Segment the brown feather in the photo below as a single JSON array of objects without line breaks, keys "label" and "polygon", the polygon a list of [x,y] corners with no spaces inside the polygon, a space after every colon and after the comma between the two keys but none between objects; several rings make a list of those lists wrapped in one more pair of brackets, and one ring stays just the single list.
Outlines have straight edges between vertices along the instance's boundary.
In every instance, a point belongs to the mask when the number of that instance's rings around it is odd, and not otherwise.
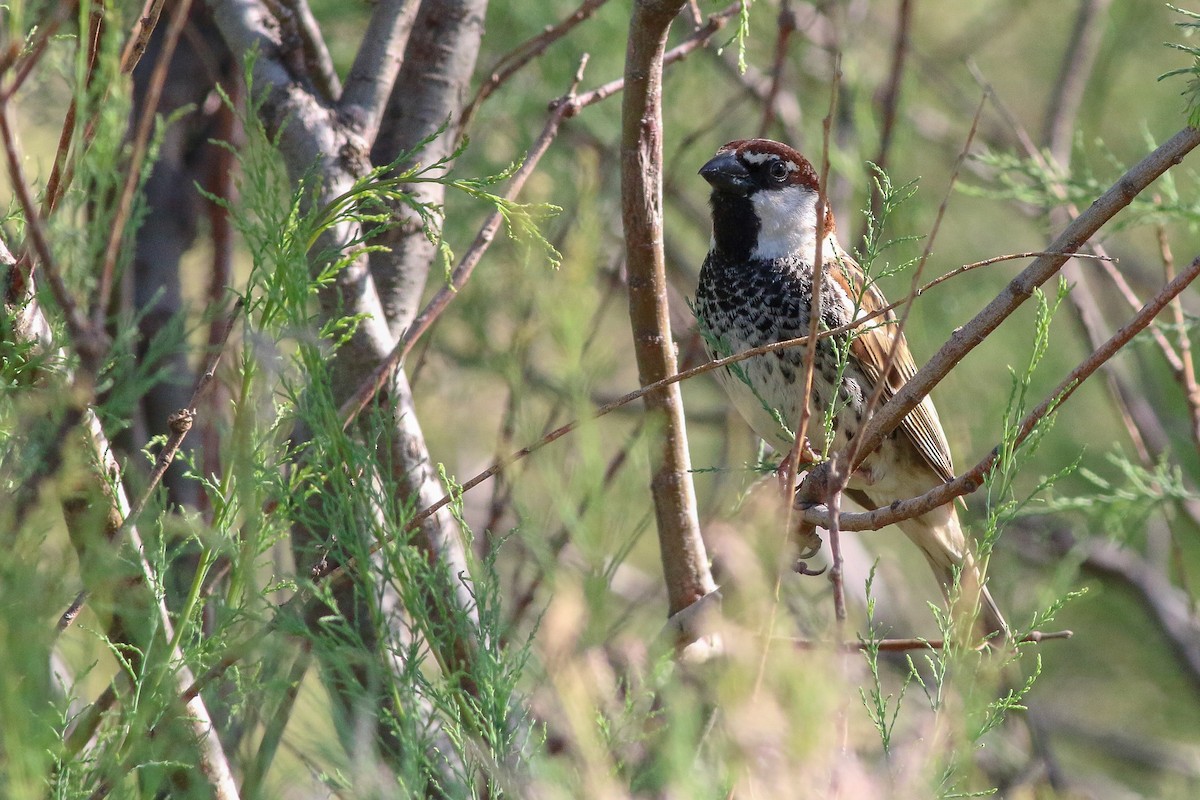
[{"label": "brown feather", "polygon": [[[873,383],[878,385],[890,352],[898,334],[900,341],[884,382],[881,400],[885,402],[895,395],[916,372],[915,361],[905,339],[898,329],[898,322],[894,313],[888,312],[863,324],[856,332],[851,344],[851,355]],[[900,430],[915,446],[928,466],[945,482],[953,480],[954,472],[950,449],[931,398],[927,395],[901,422]],[[864,278],[856,262],[846,254],[840,253],[830,264],[830,274],[850,297],[857,299],[861,316],[869,315],[886,306],[886,301],[873,283],[863,288]]]}]

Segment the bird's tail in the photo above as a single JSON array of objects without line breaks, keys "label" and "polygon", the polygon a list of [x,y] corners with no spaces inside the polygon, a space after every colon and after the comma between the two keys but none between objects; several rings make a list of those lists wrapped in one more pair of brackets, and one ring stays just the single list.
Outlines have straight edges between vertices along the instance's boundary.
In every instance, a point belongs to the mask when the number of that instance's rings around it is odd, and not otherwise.
[{"label": "bird's tail", "polygon": [[[983,569],[968,547],[953,505],[946,505],[917,518],[901,523],[900,527],[921,550],[933,570],[945,596],[951,601],[951,619],[960,633],[968,634],[978,618],[978,628],[991,646],[1003,645],[1009,634],[1009,628],[999,608],[987,588]],[[960,622],[969,627],[958,628]],[[954,590],[957,576],[957,595]]]}]

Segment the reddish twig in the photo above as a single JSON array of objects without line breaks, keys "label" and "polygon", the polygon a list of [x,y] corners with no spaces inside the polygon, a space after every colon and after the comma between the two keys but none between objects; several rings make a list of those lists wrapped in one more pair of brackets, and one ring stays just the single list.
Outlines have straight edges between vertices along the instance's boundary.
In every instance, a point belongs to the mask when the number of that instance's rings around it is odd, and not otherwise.
[{"label": "reddish twig", "polygon": [[[712,37],[740,12],[743,5],[739,2],[709,16],[706,24],[695,30],[691,35],[678,45],[665,53],[663,60],[664,67],[681,60],[697,50],[707,46]],[[625,78],[619,78],[578,96],[577,101],[582,108],[601,101],[623,90],[625,86]]]},{"label": "reddish twig", "polygon": [[[881,123],[879,148],[873,163],[883,170],[887,169],[898,112],[900,91],[903,80],[909,47],[910,32],[912,20],[912,0],[901,0],[897,12],[897,18],[887,82],[879,102],[881,109]],[[881,211],[882,195],[877,186],[872,183],[870,207],[872,217],[877,219]],[[978,125],[978,114],[973,128]]]},{"label": "reddish twig", "polygon": [[782,0],[777,20],[777,34],[769,87],[763,102],[763,114],[759,131],[761,136],[766,136],[776,117],[776,104],[782,85],[790,37],[797,29],[796,16],[791,4],[791,0]]},{"label": "reddish twig", "polygon": [[[895,327],[891,345],[880,371],[880,376],[887,376],[892,369],[901,345],[908,318],[913,307],[921,276],[931,253],[960,171],[976,135],[986,99],[985,94],[978,103],[967,137],[956,161],[944,195],[940,204],[920,258],[914,271],[908,296],[903,304],[901,313]],[[869,422],[888,385],[887,379],[881,379],[874,388],[863,412],[863,420]],[[856,438],[847,444],[847,464],[859,464],[860,440]],[[852,470],[846,472],[847,479]]]},{"label": "reddish twig", "polygon": [[[844,652],[860,652],[868,650],[877,650],[881,652],[897,652],[917,650],[942,650],[947,646],[943,639],[905,638],[897,639],[885,639],[873,642],[843,642],[832,646]],[[1075,633],[1070,630],[1048,632],[1032,631],[1014,640],[1015,644],[1071,639]],[[792,640],[793,647],[803,651],[816,650],[830,647],[829,643],[807,640]],[[962,642],[952,642],[952,645],[960,645]]]},{"label": "reddish twig", "polygon": [[[1025,301],[1035,289],[1055,274],[1068,256],[1039,257],[1006,286],[1004,290],[971,320],[957,330],[948,342],[880,410],[857,434],[864,439],[858,447],[860,460],[879,447],[884,437],[897,427],[903,419],[961,359],[981,342]],[[1187,127],[1177,133],[1131,169],[1059,235],[1049,249],[1053,252],[1073,252],[1079,250],[1087,240],[1154,180],[1200,144],[1200,129]],[[853,463],[848,466],[852,471],[861,464]]]},{"label": "reddish twig", "polygon": [[167,29],[162,52],[156,62],[148,84],[142,113],[134,133],[131,153],[124,182],[111,223],[110,233],[101,262],[101,269],[95,303],[92,309],[92,324],[98,329],[104,325],[114,281],[118,252],[126,233],[125,229],[133,204],[158,109],[159,101],[173,54],[187,20],[192,0],[179,0]]},{"label": "reddish twig", "polygon": [[[1074,369],[1068,375],[1050,395],[1020,422],[1012,447],[1018,446],[1026,440],[1041,420],[1064,403],[1086,379],[1111,358],[1137,334],[1150,325],[1159,312],[1200,274],[1200,258],[1196,258],[1186,270],[1169,283],[1129,321]],[[873,530],[920,515],[978,489],[998,458],[1000,450],[999,445],[971,469],[953,480],[917,497],[895,501],[887,507],[874,511],[842,516],[841,523],[843,530]],[[828,525],[827,515],[814,508],[805,512],[805,522],[815,525]]]},{"label": "reddish twig", "polygon": [[[56,208],[73,178],[74,166],[67,161],[70,150],[70,144],[74,135],[77,110],[76,101],[73,97],[68,107],[51,171],[43,198],[42,213],[48,217]],[[135,23],[122,54],[121,69],[122,75],[131,73],[144,52],[146,45],[156,26],[166,0],[147,0],[147,5]],[[89,147],[95,134],[99,111],[97,110],[86,122],[81,140],[80,149],[85,150]],[[98,108],[105,98],[101,98]],[[105,87],[106,95],[109,87]]]},{"label": "reddish twig", "polygon": [[549,46],[560,39],[577,26],[591,17],[608,0],[586,0],[567,17],[556,24],[546,26],[542,32],[520,44],[511,51],[500,58],[488,73],[488,77],[481,83],[474,96],[464,109],[457,127],[460,132],[464,131],[481,104],[517,72],[543,53]]},{"label": "reddish twig", "polygon": [[139,16],[123,49],[120,64],[120,69],[123,74],[130,74],[134,69],[144,54],[167,0],[147,0],[142,12]]},{"label": "reddish twig", "polygon": [[[1184,309],[1178,297],[1171,304],[1172,316],[1178,339],[1178,349],[1180,368],[1175,374],[1181,385],[1191,420],[1192,426],[1193,443],[1200,449],[1200,386],[1197,382],[1196,372]],[[1175,278],[1175,267],[1174,260],[1164,226],[1157,226],[1157,236],[1165,277],[1169,281]]]}]

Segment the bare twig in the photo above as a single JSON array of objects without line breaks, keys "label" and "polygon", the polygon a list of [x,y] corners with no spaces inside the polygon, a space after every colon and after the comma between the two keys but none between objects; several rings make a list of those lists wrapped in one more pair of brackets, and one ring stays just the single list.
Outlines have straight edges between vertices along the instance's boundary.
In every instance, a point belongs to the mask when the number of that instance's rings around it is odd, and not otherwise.
[{"label": "bare twig", "polygon": [[[887,169],[892,141],[897,119],[900,91],[903,80],[909,47],[913,0],[901,0],[897,12],[897,19],[892,49],[892,57],[887,80],[879,104],[881,108],[881,125],[879,149],[873,163],[883,170]],[[871,215],[877,219],[880,213],[883,197],[877,186],[872,183],[871,194]],[[973,128],[979,123],[977,118]]]},{"label": "bare twig", "polygon": [[[885,639],[875,642],[846,642],[834,646],[845,652],[857,652],[873,649],[883,652],[894,652],[918,650],[941,650],[945,648],[945,642],[941,639],[907,638]],[[1070,630],[1047,632],[1033,631],[1016,639],[1014,643],[1039,643],[1044,641],[1063,640],[1070,639],[1075,634]],[[829,643],[807,640],[792,640],[793,646],[800,650],[816,650],[830,647]]]},{"label": "bare twig", "polygon": [[123,49],[120,64],[121,73],[127,74],[131,73],[144,54],[148,45],[152,34],[157,24],[167,0],[147,0],[143,10],[136,21]]},{"label": "bare twig", "polygon": [[[957,330],[951,338],[877,414],[856,434],[863,439],[859,451],[859,461],[878,448],[884,437],[898,426],[902,420],[962,358],[980,343],[1031,295],[1034,289],[1049,279],[1064,263],[1067,256],[1041,256],[1009,283],[1006,288],[969,322]],[[1059,235],[1048,249],[1052,252],[1075,252],[1101,227],[1166,170],[1180,161],[1200,143],[1200,129],[1188,127],[1181,130],[1132,168]],[[852,462],[850,470],[860,465]]]},{"label": "bare twig", "polygon": [[[832,70],[830,80],[830,94],[827,113],[823,120],[822,158],[815,215],[818,233],[816,237],[811,281],[813,289],[810,293],[809,326],[804,363],[802,401],[799,419],[795,423],[795,446],[785,459],[784,473],[786,477],[785,498],[795,497],[797,476],[802,455],[811,448],[808,443],[807,432],[812,414],[811,400],[825,281],[829,268],[826,257],[836,258],[836,254],[823,253],[825,242],[824,227],[830,214],[827,185],[830,170],[829,149],[832,126],[841,78],[841,51],[834,49],[832,57]],[[790,510],[785,527],[790,531],[792,523]],[[841,585],[834,585],[836,594]],[[828,497],[822,496],[821,501],[827,501]],[[816,489],[815,483],[809,488]]]},{"label": "bare twig", "polygon": [[[903,304],[901,313],[895,327],[889,351],[880,370],[880,375],[887,376],[891,371],[903,340],[903,335],[920,283],[921,276],[930,255],[960,171],[976,134],[986,99],[986,94],[979,101],[967,136],[956,162],[920,258],[913,272],[910,291],[908,297],[912,299]],[[887,379],[878,381],[863,411],[863,419],[869,421],[888,384]],[[857,438],[848,443],[846,450],[848,464],[859,464],[859,448],[862,442]],[[847,477],[853,471],[847,471]]]},{"label": "bare twig", "polygon": [[554,25],[545,27],[542,32],[520,44],[498,60],[461,114],[458,129],[461,133],[466,129],[478,108],[484,101],[517,72],[577,26],[591,17],[608,0],[585,0],[582,4],[566,18]]},{"label": "bare twig", "polygon": [[[685,58],[693,52],[706,46],[714,35],[724,27],[728,21],[740,12],[742,4],[738,2],[709,16],[705,25],[699,28],[677,46],[666,52],[662,59],[664,67]],[[618,78],[592,90],[579,95],[577,100],[581,108],[601,101],[625,89],[625,78]]]},{"label": "bare twig", "polygon": [[[73,178],[74,166],[68,159],[70,144],[74,135],[77,110],[76,100],[73,96],[68,107],[51,171],[43,198],[42,213],[48,217],[56,208]],[[146,5],[130,33],[122,52],[121,71],[124,75],[131,73],[139,62],[159,19],[166,0],[147,0]],[[100,104],[97,104],[97,109],[85,124],[79,148],[84,151],[89,147],[95,134]]]},{"label": "bare twig", "polygon": [[114,279],[118,252],[126,233],[126,223],[130,215],[158,109],[159,101],[174,51],[187,21],[192,0],[179,0],[171,18],[163,44],[163,50],[155,64],[147,89],[142,113],[134,133],[131,152],[123,185],[111,223],[111,229],[101,262],[101,269],[95,303],[92,309],[92,324],[97,329],[102,328],[107,315]]},{"label": "bare twig", "polygon": [[[1178,338],[1178,349],[1180,368],[1176,374],[1181,385],[1192,423],[1193,443],[1200,449],[1200,386],[1197,382],[1196,372],[1184,310],[1178,297],[1171,304],[1172,315]],[[1175,278],[1175,264],[1165,229],[1160,225],[1157,230],[1157,235],[1165,277],[1169,281]]]},{"label": "bare twig", "polygon": [[[1018,426],[1014,446],[1024,442],[1040,421],[1067,400],[1081,384],[1131,340],[1137,333],[1148,327],[1159,312],[1200,274],[1200,258],[1196,258],[1185,271],[1168,284],[1129,321],[1074,369],[1044,401],[1027,415]],[[998,458],[998,446],[971,469],[953,480],[917,497],[894,502],[887,507],[874,511],[842,516],[842,528],[852,530],[873,530],[917,516],[978,489]],[[810,508],[805,514],[805,522],[816,525],[828,525],[827,515]]]},{"label": "bare twig", "polygon": [[[1168,442],[1164,424],[1151,404],[1144,401],[1142,393],[1130,388],[1115,369],[1109,364],[1106,373],[1110,394],[1141,461],[1148,466],[1153,460],[1155,452],[1161,452]],[[1102,315],[1099,305],[1090,289],[1087,275],[1072,259],[1064,265],[1064,275],[1073,286],[1070,298],[1091,345],[1096,348],[1102,340]],[[989,86],[978,70],[972,68],[973,77],[990,93],[996,108],[1015,134],[1027,156],[1047,174],[1060,174],[1061,168],[1054,153],[1049,160],[1036,145],[1015,115]],[[1188,392],[1184,360],[1159,326],[1152,326],[1149,332],[1177,381],[1183,386],[1195,429],[1200,423],[1200,406],[1194,406]],[[1105,257],[1100,266],[1127,304],[1135,311],[1141,303],[1121,272]],[[1060,180],[1050,183],[1050,190],[1063,202],[1059,208],[1051,209],[1052,221],[1062,214],[1078,216],[1079,210],[1067,197],[1066,187]],[[1096,54],[1085,49],[1081,52],[1068,52],[1064,57],[1064,72],[1077,69],[1066,61],[1094,59]],[[1196,522],[1200,523],[1200,505],[1186,501],[1181,508]],[[1072,40],[1073,47],[1099,46],[1094,36],[1082,35]],[[1105,248],[1097,242],[1089,245],[1097,255],[1105,256]],[[1074,91],[1083,92],[1084,83],[1073,79]],[[1089,17],[1091,25],[1101,25],[1103,18]],[[1060,156],[1067,159],[1070,155],[1069,141]],[[1064,121],[1051,121],[1049,128],[1063,127]],[[1050,117],[1062,116],[1062,112],[1057,109],[1047,112]],[[1089,13],[1086,8],[1081,8],[1081,17]]]},{"label": "bare twig", "polygon": [[763,115],[759,130],[760,136],[766,136],[775,120],[776,106],[783,80],[783,75],[787,61],[789,39],[797,27],[796,15],[792,7],[791,0],[782,0],[777,20],[777,33],[769,87],[763,101]]}]

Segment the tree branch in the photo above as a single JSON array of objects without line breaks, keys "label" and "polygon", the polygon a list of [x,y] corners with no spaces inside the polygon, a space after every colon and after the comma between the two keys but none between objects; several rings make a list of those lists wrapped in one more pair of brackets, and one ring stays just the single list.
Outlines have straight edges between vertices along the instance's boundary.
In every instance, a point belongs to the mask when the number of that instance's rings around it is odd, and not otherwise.
[{"label": "tree branch", "polygon": [[[1029,297],[1035,288],[1049,280],[1067,259],[1066,255],[1040,256],[968,323],[955,331],[950,339],[914,376],[859,432],[858,459],[850,468],[855,468],[882,443],[884,437],[896,428],[902,420],[964,356],[976,347]],[[1069,253],[1077,251],[1094,234],[1152,182],[1173,165],[1177,164],[1200,143],[1200,129],[1184,128],[1132,168],[1057,237],[1047,250],[1053,253]]]},{"label": "tree branch", "polygon": [[[662,237],[662,78],[666,37],[671,22],[683,6],[683,0],[638,0],[633,9],[628,38],[623,101],[621,160],[622,205],[631,321],[640,382],[651,384],[677,372],[674,342],[670,328]],[[644,399],[650,424],[662,433],[661,451],[652,454],[652,488],[661,552],[669,600],[669,614],[675,614],[715,589],[699,527],[681,399],[677,384],[648,394]]]},{"label": "tree branch", "polygon": [[367,143],[375,140],[403,58],[404,51],[415,21],[419,4],[413,0],[383,0],[375,8],[337,104],[338,113]]}]

